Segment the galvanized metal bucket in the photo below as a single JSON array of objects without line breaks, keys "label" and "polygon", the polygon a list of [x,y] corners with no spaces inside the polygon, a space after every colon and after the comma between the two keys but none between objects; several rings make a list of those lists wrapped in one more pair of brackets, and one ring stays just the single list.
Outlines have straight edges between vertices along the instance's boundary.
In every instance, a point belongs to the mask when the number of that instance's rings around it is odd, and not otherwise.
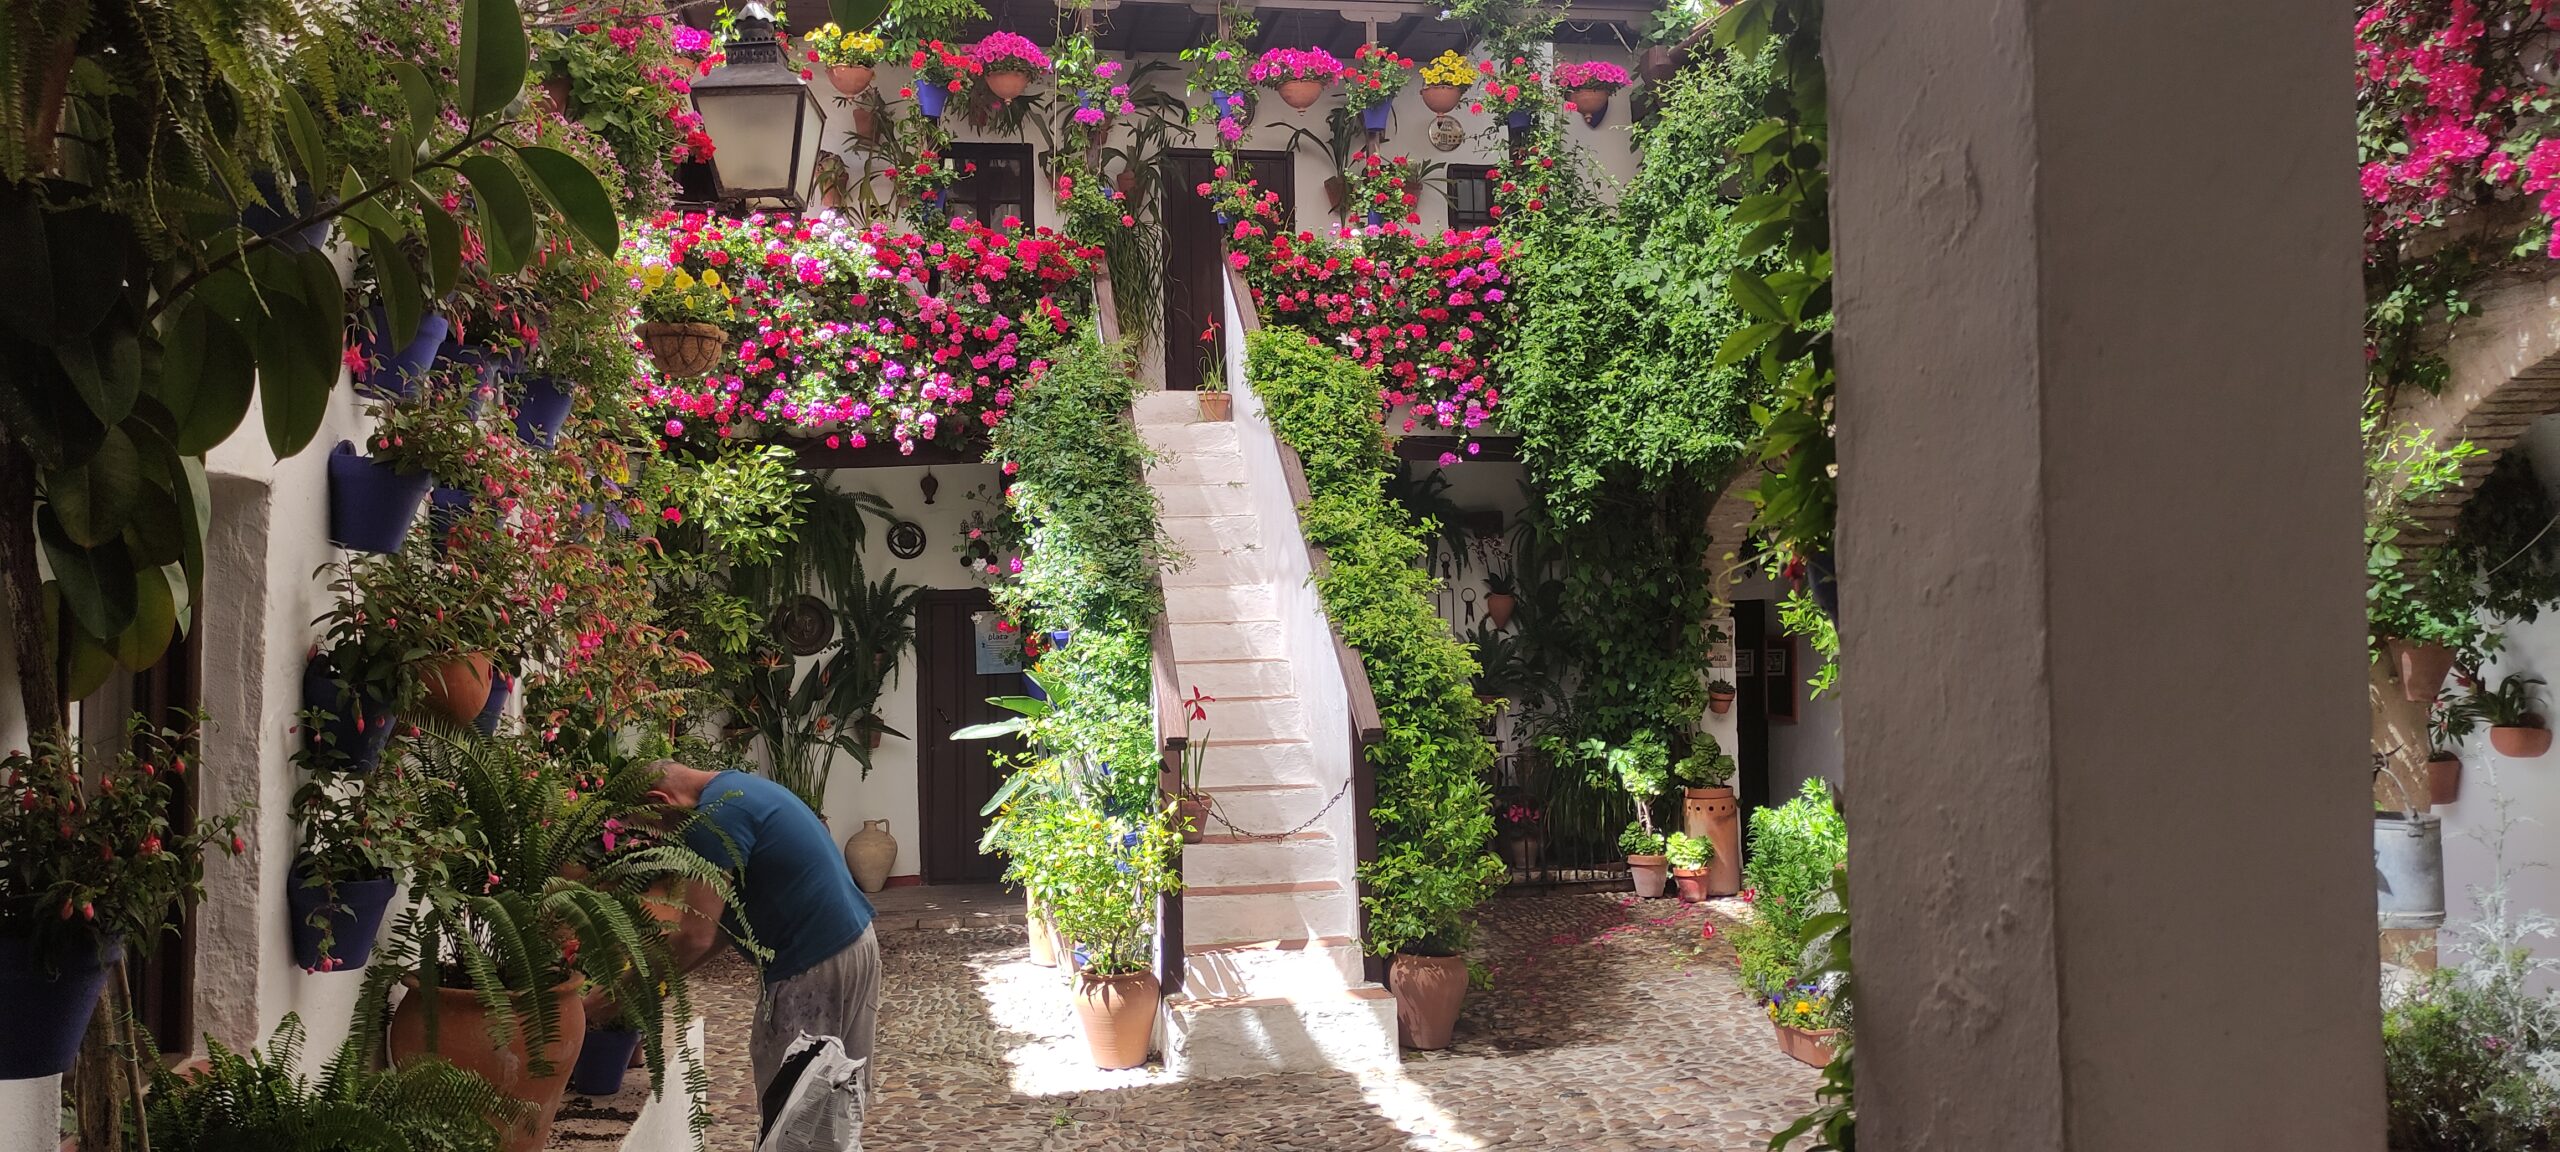
[{"label": "galvanized metal bucket", "polygon": [[2374,822],[2374,842],[2379,926],[2384,929],[2422,929],[2439,927],[2445,920],[2445,892],[2440,818],[2430,813],[2413,816],[2377,811]]}]

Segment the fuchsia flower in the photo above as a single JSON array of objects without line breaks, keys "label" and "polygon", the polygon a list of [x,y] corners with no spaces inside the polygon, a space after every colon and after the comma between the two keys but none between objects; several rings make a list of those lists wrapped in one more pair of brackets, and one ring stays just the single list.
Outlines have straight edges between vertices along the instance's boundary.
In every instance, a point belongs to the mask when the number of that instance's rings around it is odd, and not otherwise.
[{"label": "fuchsia flower", "polygon": [[1561,63],[1553,70],[1552,78],[1557,88],[1569,92],[1580,89],[1597,89],[1613,91],[1623,88],[1632,82],[1632,77],[1624,68],[1606,61],[1595,60]]},{"label": "fuchsia flower", "polygon": [[1280,47],[1267,50],[1248,71],[1248,77],[1254,84],[1274,87],[1290,81],[1311,80],[1329,84],[1339,79],[1345,70],[1341,61],[1323,48],[1294,48]]}]

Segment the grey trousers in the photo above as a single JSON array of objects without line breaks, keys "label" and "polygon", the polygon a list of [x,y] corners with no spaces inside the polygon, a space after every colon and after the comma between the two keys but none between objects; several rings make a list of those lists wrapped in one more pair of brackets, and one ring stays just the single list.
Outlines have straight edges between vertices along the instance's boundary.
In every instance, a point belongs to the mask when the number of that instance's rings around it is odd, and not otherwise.
[{"label": "grey trousers", "polygon": [[792,1043],[803,1034],[837,1037],[848,1056],[865,1061],[863,1083],[866,1100],[877,1080],[872,1065],[880,998],[880,955],[876,931],[867,928],[855,942],[806,971],[763,987],[751,1036],[750,1051],[758,1101],[762,1101]]}]

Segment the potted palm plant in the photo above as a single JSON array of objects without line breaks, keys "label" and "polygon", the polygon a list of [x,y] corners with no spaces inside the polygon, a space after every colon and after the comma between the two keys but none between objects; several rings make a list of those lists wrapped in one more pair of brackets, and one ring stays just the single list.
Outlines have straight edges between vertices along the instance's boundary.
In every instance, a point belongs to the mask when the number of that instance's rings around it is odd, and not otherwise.
[{"label": "potted palm plant", "polygon": [[[546,757],[535,739],[456,738],[433,734],[406,745],[421,784],[420,823],[453,832],[417,862],[404,911],[369,969],[359,1006],[359,1019],[390,1022],[384,1041],[397,1064],[433,1055],[487,1077],[503,1094],[530,1106],[506,1128],[509,1152],[536,1152],[543,1147],[586,1023],[582,988],[610,997],[641,1032],[655,1088],[666,1067],[666,1021],[691,1019],[690,999],[655,904],[671,884],[709,884],[735,907],[725,874],[675,839],[636,839],[617,832],[639,822],[654,778],[638,759],[610,765],[574,764]],[[394,1013],[387,1004],[395,984],[410,988]]]},{"label": "potted palm plant", "polygon": [[1665,838],[1664,853],[1677,887],[1678,899],[1684,903],[1699,903],[1707,899],[1708,864],[1716,853],[1710,840],[1690,836],[1683,831],[1674,831]]},{"label": "potted palm plant", "polygon": [[2481,720],[2489,725],[2491,746],[2502,755],[2517,758],[2532,758],[2544,755],[2551,748],[2552,738],[2545,719],[2537,709],[2537,688],[2545,682],[2539,677],[2510,673],[2500,680],[2495,688],[2488,687],[2485,678],[2474,677],[2476,685],[2469,701],[2478,711]]}]

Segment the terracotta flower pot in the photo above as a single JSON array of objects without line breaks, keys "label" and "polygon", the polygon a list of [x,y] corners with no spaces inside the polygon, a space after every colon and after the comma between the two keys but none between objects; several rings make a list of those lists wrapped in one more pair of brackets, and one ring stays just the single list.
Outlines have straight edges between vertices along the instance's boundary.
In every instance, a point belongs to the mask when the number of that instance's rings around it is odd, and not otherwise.
[{"label": "terracotta flower pot", "polygon": [[1181,836],[1185,844],[1202,844],[1210,826],[1213,798],[1201,792],[1185,792],[1176,797],[1177,815],[1183,822]]},{"label": "terracotta flower pot", "polygon": [[1200,419],[1205,422],[1232,422],[1232,394],[1224,391],[1201,391],[1196,393],[1200,409]]},{"label": "terracotta flower pot", "polygon": [[2435,643],[2415,644],[2399,639],[2386,641],[2386,647],[2392,656],[2405,698],[2414,702],[2432,702],[2440,693],[2455,660],[2454,652],[2444,645]]},{"label": "terracotta flower pot", "polygon": [[2449,753],[2442,753],[2426,762],[2426,768],[2429,802],[2432,807],[2441,807],[2455,802],[2459,797],[2462,763],[2459,757]]},{"label": "terracotta flower pot", "polygon": [[1468,967],[1464,956],[1430,956],[1398,951],[1389,965],[1389,986],[1396,999],[1399,1039],[1404,1046],[1420,1050],[1439,1050],[1450,1044],[1468,986]]},{"label": "terracotta flower pot", "polygon": [[1804,1030],[1773,1023],[1781,1049],[1789,1056],[1813,1068],[1824,1068],[1832,1059],[1831,1039],[1838,1034],[1836,1029]]},{"label": "terracotta flower pot", "polygon": [[1124,168],[1114,175],[1114,186],[1124,197],[1124,207],[1134,213],[1141,202],[1140,180],[1136,170],[1132,168]]},{"label": "terracotta flower pot", "polygon": [[1668,881],[1668,858],[1662,855],[1630,855],[1627,860],[1636,895],[1644,899],[1660,898],[1664,894]]},{"label": "terracotta flower pot", "polygon": [[459,724],[475,724],[486,705],[492,688],[493,671],[490,657],[484,653],[471,653],[424,666],[418,673],[426,706]]},{"label": "terracotta flower pot", "polygon": [[1347,180],[1340,176],[1326,178],[1323,186],[1326,194],[1330,211],[1338,212],[1342,211],[1348,191]]},{"label": "terracotta flower pot", "polygon": [[2494,751],[2512,758],[2537,758],[2548,752],[2554,738],[2547,726],[2497,726],[2490,729],[2490,741]]},{"label": "terracotta flower pot", "polygon": [[1001,100],[1010,101],[1022,95],[1032,78],[1028,73],[1012,71],[986,73],[983,83],[987,90]]},{"label": "terracotta flower pot", "polygon": [[540,85],[546,107],[552,116],[569,120],[573,96],[572,78],[564,74],[555,74],[544,79]]},{"label": "terracotta flower pot", "polygon": [[1421,100],[1428,109],[1436,114],[1448,114],[1455,109],[1468,89],[1459,86],[1434,84],[1424,86],[1420,92]]},{"label": "terracotta flower pot", "polygon": [[[504,1050],[493,1045],[484,1006],[472,990],[440,987],[435,993],[436,1039],[431,1046],[427,1038],[427,997],[410,977],[403,980],[411,990],[393,1014],[387,1041],[395,1064],[430,1053],[487,1079],[503,1094],[532,1106],[505,1129],[502,1147],[508,1152],[538,1152],[547,1147],[551,1126],[584,1036],[586,1014],[573,979],[543,993],[552,999],[558,1022],[556,1038],[541,1053],[551,1067],[548,1075],[535,1076],[523,1033],[519,1030]],[[519,1010],[519,1019],[532,1008],[528,1003]]]},{"label": "terracotta flower pot", "polygon": [[1708,899],[1707,886],[1708,868],[1676,869],[1671,874],[1675,885],[1678,900],[1682,903],[1700,903]]},{"label": "terracotta flower pot", "polygon": [[1576,109],[1586,117],[1594,116],[1606,110],[1610,97],[1610,90],[1596,87],[1574,89],[1570,97]]},{"label": "terracotta flower pot", "polygon": [[1144,971],[1105,976],[1086,971],[1079,973],[1074,995],[1076,1010],[1096,1066],[1108,1070],[1132,1068],[1144,1063],[1151,1049],[1160,992],[1155,975]]},{"label": "terracotta flower pot", "polygon": [[1485,602],[1488,616],[1496,630],[1507,628],[1516,609],[1517,598],[1515,594],[1487,592]]},{"label": "terracotta flower pot", "polygon": [[1735,701],[1735,693],[1728,691],[1721,692],[1711,692],[1708,703],[1709,711],[1714,714],[1721,715],[1729,713]]},{"label": "terracotta flower pot", "polygon": [[728,335],[719,327],[708,323],[690,322],[686,323],[642,323],[636,330],[649,356],[663,374],[679,379],[703,376],[717,365],[726,351]]},{"label": "terracotta flower pot", "polygon": [[1705,871],[1705,894],[1711,898],[1739,894],[1742,886],[1741,867],[1740,818],[1734,790],[1727,787],[1694,787],[1684,789],[1683,810],[1684,832],[1692,837],[1709,841],[1713,849],[1713,856]]},{"label": "terracotta flower pot", "polygon": [[1658,83],[1667,81],[1677,75],[1680,65],[1678,56],[1672,47],[1664,45],[1654,45],[1646,48],[1639,54],[1638,71],[1646,79]]},{"label": "terracotta flower pot", "polygon": [[857,104],[852,109],[854,132],[858,138],[867,141],[875,141],[880,138],[879,127],[879,119],[870,108]]},{"label": "terracotta flower pot", "polygon": [[1309,79],[1287,80],[1276,87],[1282,100],[1294,109],[1303,110],[1310,108],[1322,96],[1325,86],[1324,81]]},{"label": "terracotta flower pot", "polygon": [[849,97],[857,97],[871,89],[875,74],[874,67],[867,65],[836,65],[828,67],[829,82],[842,94]]}]

